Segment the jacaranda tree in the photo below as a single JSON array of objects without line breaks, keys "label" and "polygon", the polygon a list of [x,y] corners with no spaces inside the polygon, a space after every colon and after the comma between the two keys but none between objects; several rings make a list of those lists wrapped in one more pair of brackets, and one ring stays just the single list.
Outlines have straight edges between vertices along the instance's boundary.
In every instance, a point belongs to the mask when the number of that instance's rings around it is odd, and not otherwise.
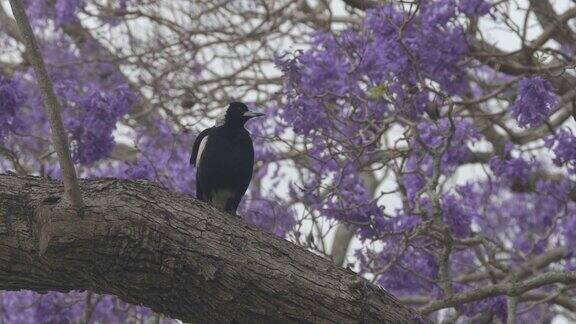
[{"label": "jacaranda tree", "polygon": [[[255,178],[239,213],[248,222],[354,270],[436,322],[541,323],[562,317],[576,321],[576,100],[576,6],[568,1],[530,0],[523,1],[451,0],[378,1],[372,0],[314,1],[164,1],[37,0],[25,2],[59,99],[76,166],[82,178],[107,177],[148,180],[184,194],[194,194],[194,170],[188,164],[194,134],[213,121],[227,101],[244,100],[266,111],[268,118],[250,125],[257,156]],[[49,138],[49,126],[21,38],[6,3],[0,5],[0,111],[0,170],[58,179],[60,172]],[[162,320],[161,316],[113,297],[90,292],[58,293],[5,292],[0,297],[0,319],[7,322],[112,322]]]}]

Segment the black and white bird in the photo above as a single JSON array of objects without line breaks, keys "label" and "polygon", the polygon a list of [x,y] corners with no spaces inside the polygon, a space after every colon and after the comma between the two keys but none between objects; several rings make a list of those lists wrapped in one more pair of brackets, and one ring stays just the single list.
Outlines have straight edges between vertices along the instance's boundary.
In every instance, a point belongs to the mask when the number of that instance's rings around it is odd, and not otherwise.
[{"label": "black and white bird", "polygon": [[223,123],[204,130],[198,135],[194,143],[190,163],[195,166],[197,171],[196,182],[197,198],[210,204],[220,210],[235,214],[238,206],[250,183],[253,171],[254,157],[253,144],[249,132],[244,128],[244,124],[250,119],[265,114],[249,111],[245,103],[237,102],[231,102],[225,113]]}]

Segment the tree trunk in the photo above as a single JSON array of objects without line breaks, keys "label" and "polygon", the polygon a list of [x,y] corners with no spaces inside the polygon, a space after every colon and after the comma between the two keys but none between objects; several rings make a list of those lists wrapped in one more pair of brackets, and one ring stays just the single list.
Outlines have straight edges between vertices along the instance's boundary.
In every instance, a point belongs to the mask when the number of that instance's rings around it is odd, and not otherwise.
[{"label": "tree trunk", "polygon": [[130,303],[145,305],[156,311],[187,322],[210,323],[269,323],[273,322],[324,323],[412,323],[422,320],[417,312],[403,305],[395,298],[356,275],[298,246],[245,224],[242,219],[225,214],[188,196],[168,191],[148,182],[111,179],[83,180],[81,185],[85,206],[81,217],[65,203],[63,188],[58,182],[36,177],[20,177],[12,175],[0,175],[0,289],[11,290],[28,289],[40,292],[50,291],[91,290],[95,292],[113,294]]}]

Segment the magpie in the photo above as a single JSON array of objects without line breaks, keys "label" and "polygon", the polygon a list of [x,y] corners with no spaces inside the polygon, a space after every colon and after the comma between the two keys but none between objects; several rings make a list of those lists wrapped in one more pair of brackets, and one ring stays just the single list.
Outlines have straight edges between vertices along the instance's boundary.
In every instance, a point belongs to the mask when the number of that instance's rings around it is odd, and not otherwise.
[{"label": "magpie", "polygon": [[197,198],[212,205],[218,209],[236,215],[236,210],[251,180],[253,171],[254,155],[253,144],[249,132],[244,128],[244,124],[250,119],[265,114],[249,111],[245,103],[233,102],[228,106],[224,115],[223,123],[218,123],[213,127],[204,130],[196,137],[193,147],[190,163],[196,167],[196,184]]}]

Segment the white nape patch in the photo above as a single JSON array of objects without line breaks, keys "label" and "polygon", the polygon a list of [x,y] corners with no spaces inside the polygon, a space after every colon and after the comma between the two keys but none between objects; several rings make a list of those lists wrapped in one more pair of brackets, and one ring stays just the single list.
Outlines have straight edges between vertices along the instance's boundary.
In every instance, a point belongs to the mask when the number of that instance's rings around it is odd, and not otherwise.
[{"label": "white nape patch", "polygon": [[221,113],[220,113],[216,119],[215,126],[220,126],[224,125],[225,121],[226,114],[227,112],[227,108],[223,109]]},{"label": "white nape patch", "polygon": [[212,192],[212,195],[211,204],[219,210],[221,211],[225,211],[226,206],[229,200],[233,198],[234,193],[229,190],[223,189],[221,190],[216,190]]},{"label": "white nape patch", "polygon": [[200,163],[203,152],[205,149],[208,139],[209,136],[205,136],[202,140],[199,146],[199,147],[195,163],[196,164],[196,168],[199,169],[200,167]]}]

